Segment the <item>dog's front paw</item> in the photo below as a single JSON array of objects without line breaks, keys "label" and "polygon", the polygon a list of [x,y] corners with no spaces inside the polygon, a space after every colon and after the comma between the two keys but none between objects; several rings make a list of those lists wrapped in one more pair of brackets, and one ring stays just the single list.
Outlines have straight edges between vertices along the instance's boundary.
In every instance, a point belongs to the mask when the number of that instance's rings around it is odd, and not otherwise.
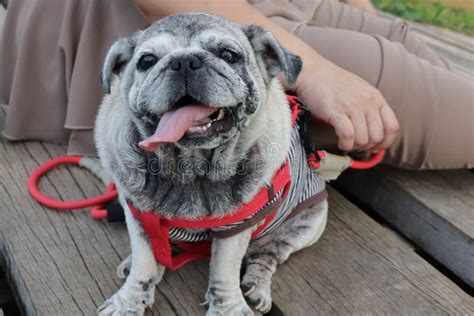
[{"label": "dog's front paw", "polygon": [[142,303],[141,305],[137,302],[133,302],[117,293],[99,307],[97,311],[99,316],[139,316],[144,314],[145,309],[146,305]]},{"label": "dog's front paw", "polygon": [[146,308],[154,304],[154,284],[151,280],[146,282],[140,282],[140,289],[133,290],[125,287],[123,287],[113,296],[98,308],[98,315],[103,316],[138,316],[143,315]]},{"label": "dog's front paw", "polygon": [[269,312],[272,306],[271,287],[271,278],[272,276],[269,270],[262,268],[253,269],[254,265],[250,265],[246,273],[243,278],[241,285],[242,290],[248,302],[254,309],[263,313]]},{"label": "dog's front paw", "polygon": [[206,315],[209,316],[253,316],[254,314],[250,307],[248,305],[243,297],[242,292],[239,290],[234,293],[227,293],[214,287],[209,287],[209,288],[206,294],[206,299],[209,305]]}]

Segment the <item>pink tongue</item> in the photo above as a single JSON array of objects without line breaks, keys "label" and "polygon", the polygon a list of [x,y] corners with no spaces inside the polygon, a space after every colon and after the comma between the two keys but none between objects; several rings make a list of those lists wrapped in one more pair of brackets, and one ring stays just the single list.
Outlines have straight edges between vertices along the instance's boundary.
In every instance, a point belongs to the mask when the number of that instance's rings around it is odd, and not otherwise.
[{"label": "pink tongue", "polygon": [[147,151],[156,151],[162,143],[171,142],[177,142],[183,137],[187,130],[201,120],[209,116],[217,110],[217,108],[213,108],[201,105],[187,105],[176,110],[165,113],[159,122],[156,130],[152,136],[140,142],[139,143],[139,147]]}]

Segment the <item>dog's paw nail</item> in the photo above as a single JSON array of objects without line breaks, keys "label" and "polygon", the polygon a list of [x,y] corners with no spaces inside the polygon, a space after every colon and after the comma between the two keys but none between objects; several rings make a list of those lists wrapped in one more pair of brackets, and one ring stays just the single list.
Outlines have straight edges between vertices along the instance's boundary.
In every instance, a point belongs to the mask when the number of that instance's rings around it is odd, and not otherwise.
[{"label": "dog's paw nail", "polygon": [[242,291],[244,296],[247,296],[254,292],[256,288],[256,284],[252,282],[253,283],[246,284],[242,284],[241,287]]},{"label": "dog's paw nail", "polygon": [[114,313],[115,309],[111,301],[105,301],[97,310],[97,314],[101,316],[110,315],[111,315]]},{"label": "dog's paw nail", "polygon": [[271,295],[270,282],[264,282],[263,283],[264,279],[260,278],[256,282],[248,279],[243,282],[241,286],[242,289],[246,289],[244,296],[248,304],[258,311],[265,313],[271,309],[272,301]]},{"label": "dog's paw nail", "polygon": [[264,302],[261,300],[259,300],[257,305],[256,308],[257,310],[261,310],[263,306]]},{"label": "dog's paw nail", "polygon": [[117,276],[121,279],[126,279],[130,273],[131,263],[131,258],[130,256],[123,260],[117,268],[116,271]]},{"label": "dog's paw nail", "polygon": [[206,306],[206,308],[209,304],[209,302],[210,301],[206,300],[203,302],[199,303],[199,306]]}]

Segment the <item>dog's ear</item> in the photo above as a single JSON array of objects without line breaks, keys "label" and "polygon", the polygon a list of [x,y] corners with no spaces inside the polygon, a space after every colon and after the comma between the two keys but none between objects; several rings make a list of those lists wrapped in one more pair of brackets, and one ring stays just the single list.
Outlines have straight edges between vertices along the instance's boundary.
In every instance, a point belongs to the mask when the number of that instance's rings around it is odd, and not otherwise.
[{"label": "dog's ear", "polygon": [[103,87],[104,93],[109,94],[110,92],[110,83],[112,74],[119,74],[123,70],[125,66],[132,57],[134,50],[136,46],[136,33],[128,37],[117,40],[111,47],[108,52],[106,56],[104,64],[100,76],[101,82]]},{"label": "dog's ear", "polygon": [[257,57],[261,59],[265,65],[268,75],[272,78],[283,72],[287,81],[288,85],[292,86],[295,82],[302,68],[302,61],[300,57],[293,54],[283,47],[281,45],[270,32],[259,26],[250,25],[242,27],[244,32],[251,44]]}]

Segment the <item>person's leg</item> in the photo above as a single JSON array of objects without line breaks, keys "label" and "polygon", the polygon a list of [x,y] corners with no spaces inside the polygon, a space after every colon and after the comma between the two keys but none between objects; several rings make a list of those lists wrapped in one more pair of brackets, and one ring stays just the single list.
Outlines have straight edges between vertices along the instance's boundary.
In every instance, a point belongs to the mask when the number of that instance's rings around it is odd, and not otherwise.
[{"label": "person's leg", "polygon": [[[260,9],[271,17],[274,22],[291,31],[309,44],[323,56],[341,67],[358,75],[380,90],[396,114],[400,122],[400,134],[391,148],[387,151],[386,162],[392,165],[405,168],[474,168],[474,125],[473,82],[472,77],[450,71],[448,66],[427,48],[423,41],[405,27],[403,23],[393,23],[388,20],[374,17],[333,1],[323,0],[313,12],[309,11],[302,19],[288,19],[281,6],[276,10],[265,1],[261,3]],[[338,29],[314,26],[315,23],[342,28]]]},{"label": "person's leg", "polygon": [[[0,50],[0,103],[9,104],[4,133],[6,137],[13,140],[22,139],[39,139],[62,143],[67,142],[68,132],[63,125],[67,101],[65,85],[65,75],[64,68],[53,71],[63,58],[57,46],[57,42],[60,32],[61,18],[66,10],[67,2],[61,2],[48,8],[47,1],[33,1],[18,0],[11,3],[8,8],[3,28],[2,43]],[[43,22],[41,12],[48,12],[48,23]]]},{"label": "person's leg", "polygon": [[323,0],[311,20],[310,25],[317,26],[322,26],[339,29],[354,31],[370,35],[378,35],[392,41],[401,43],[407,51],[417,56],[426,60],[435,65],[446,68],[451,69],[449,62],[439,56],[431,50],[419,35],[412,31],[408,22],[400,19],[392,20],[382,17],[369,14],[353,7],[335,0]]},{"label": "person's leg", "polygon": [[409,24],[405,21],[399,19],[393,20],[367,13],[347,4],[342,3],[338,0],[295,0],[291,1],[283,0],[254,0],[250,2],[259,10],[267,16],[288,30],[294,33],[301,27],[310,26],[326,27],[330,28],[353,31],[370,35],[379,35],[395,42],[399,42],[405,47],[407,51],[427,60],[435,65],[451,69],[448,62],[434,53],[416,33],[412,32]]},{"label": "person's leg", "polygon": [[400,133],[392,147],[387,151],[386,162],[392,165],[407,168],[474,168],[474,127],[473,80],[433,64],[410,53],[399,43],[392,42],[380,36],[371,36],[355,32],[315,27],[301,27],[296,34],[318,49],[319,53],[336,64],[360,76],[380,90],[396,114],[400,122]]},{"label": "person's leg", "polygon": [[95,116],[103,94],[99,76],[105,54],[115,40],[147,25],[143,17],[138,13],[130,0],[106,0],[96,1],[74,0],[55,1],[39,0],[35,1],[23,0],[16,0],[9,3],[3,34],[3,42],[0,50],[0,101],[9,104],[3,135],[12,140],[22,140],[29,139],[55,142],[69,145],[68,152],[75,154],[95,154],[95,149],[92,134]]}]

